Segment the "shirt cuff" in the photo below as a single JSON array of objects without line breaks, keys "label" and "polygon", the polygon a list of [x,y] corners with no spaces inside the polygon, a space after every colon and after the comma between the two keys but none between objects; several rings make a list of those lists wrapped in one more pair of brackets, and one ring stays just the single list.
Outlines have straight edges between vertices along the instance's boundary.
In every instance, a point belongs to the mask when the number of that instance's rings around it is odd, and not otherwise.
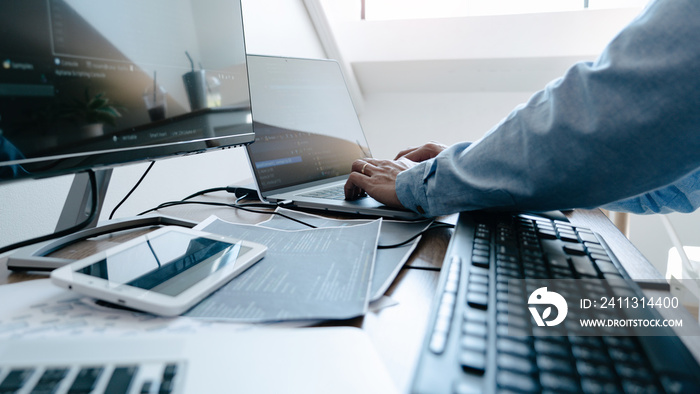
[{"label": "shirt cuff", "polygon": [[431,217],[429,204],[426,193],[427,185],[426,186],[427,179],[432,171],[432,167],[434,163],[434,159],[420,163],[412,168],[399,173],[395,182],[395,187],[397,196],[402,205],[406,208],[427,217]]}]

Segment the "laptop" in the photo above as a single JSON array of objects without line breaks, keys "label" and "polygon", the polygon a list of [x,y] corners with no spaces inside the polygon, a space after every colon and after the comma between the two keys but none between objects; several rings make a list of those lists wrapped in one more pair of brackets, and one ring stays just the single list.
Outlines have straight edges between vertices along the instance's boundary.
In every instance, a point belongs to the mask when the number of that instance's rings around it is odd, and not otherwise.
[{"label": "laptop", "polygon": [[197,334],[144,334],[130,337],[102,336],[58,336],[35,339],[0,339],[0,392],[25,393],[208,393],[397,393],[396,387],[366,334],[358,328],[347,327],[290,329],[273,328],[243,330],[223,329],[216,333]]},{"label": "laptop", "polygon": [[350,96],[339,63],[331,60],[260,56],[248,55],[248,68],[255,139],[246,149],[261,200],[271,202],[286,201],[296,207],[404,219],[420,219],[420,215],[408,210],[388,207],[369,197],[353,201],[345,201],[343,187],[350,173],[353,161],[372,156]]}]

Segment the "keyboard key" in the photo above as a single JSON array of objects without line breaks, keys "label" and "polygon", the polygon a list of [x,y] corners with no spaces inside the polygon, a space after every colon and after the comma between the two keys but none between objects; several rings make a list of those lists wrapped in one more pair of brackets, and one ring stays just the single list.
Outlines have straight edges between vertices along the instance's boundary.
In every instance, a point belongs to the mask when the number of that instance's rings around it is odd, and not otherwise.
[{"label": "keyboard key", "polygon": [[480,336],[484,337],[488,334],[487,327],[485,324],[476,323],[472,322],[467,322],[463,324],[463,333],[467,335]]},{"label": "keyboard key", "polygon": [[567,358],[571,357],[571,354],[569,346],[561,342],[555,342],[548,340],[540,338],[536,338],[534,342],[534,346],[535,350],[538,354],[548,355],[557,357],[562,358]]},{"label": "keyboard key", "polygon": [[622,384],[623,390],[627,393],[640,393],[651,394],[662,393],[661,389],[655,383],[651,382],[644,382],[628,380],[623,380]]},{"label": "keyboard key", "polygon": [[432,335],[430,340],[429,347],[430,351],[436,354],[441,354],[445,349],[447,341],[447,333],[443,331],[434,331]]},{"label": "keyboard key", "polygon": [[458,380],[454,383],[452,389],[452,394],[482,394],[483,391],[481,387],[473,384],[473,382],[465,382],[460,379],[456,379]]},{"label": "keyboard key", "polygon": [[499,369],[504,369],[525,374],[529,374],[533,373],[537,371],[536,367],[531,358],[527,357],[521,357],[516,355],[504,353],[499,353],[496,358],[496,362]]},{"label": "keyboard key", "polygon": [[514,257],[501,258],[500,254],[496,259],[496,263],[497,267],[511,270],[518,271],[521,265],[521,264],[520,260]]},{"label": "keyboard key", "polygon": [[153,382],[151,381],[145,381],[142,386],[140,392],[140,394],[149,394],[151,393],[151,389],[153,385]]},{"label": "keyboard key", "polygon": [[488,278],[488,276],[472,272],[469,276],[468,282],[471,283],[479,283],[488,285],[487,284],[489,283]]},{"label": "keyboard key", "polygon": [[582,241],[596,244],[600,244],[596,236],[591,232],[585,231],[581,231],[579,228],[578,234]]},{"label": "keyboard key", "polygon": [[582,336],[570,335],[568,339],[572,345],[580,346],[584,346],[595,349],[602,348],[603,346],[602,341],[601,343],[601,338],[593,336]]},{"label": "keyboard key", "polygon": [[94,390],[97,381],[103,370],[104,369],[100,367],[92,368],[82,368],[79,372],[72,384],[68,392],[70,394],[84,393],[88,393]]},{"label": "keyboard key", "polygon": [[490,263],[490,259],[488,256],[484,256],[474,255],[471,260],[473,265],[478,266],[476,267],[488,268]]},{"label": "keyboard key", "polygon": [[570,256],[570,260],[575,270],[579,275],[591,277],[598,277],[598,273],[594,266],[592,261],[586,256],[578,256],[574,255]]},{"label": "keyboard key", "polygon": [[681,393],[686,393],[691,392],[697,389],[697,383],[691,376],[677,375],[665,375],[660,378],[662,386],[666,392],[670,394]]},{"label": "keyboard key", "polygon": [[469,283],[467,287],[467,291],[471,293],[472,292],[486,294],[488,293],[488,285],[484,284],[476,283],[471,282],[473,283]]},{"label": "keyboard key", "polygon": [[612,381],[604,380],[600,380],[593,378],[581,378],[581,387],[584,393],[593,393],[597,394],[602,393],[606,393],[615,394],[622,393],[622,391],[616,383]]},{"label": "keyboard key", "polygon": [[0,393],[12,393],[21,389],[26,382],[31,376],[34,372],[34,369],[26,368],[28,369],[15,369],[11,370],[5,378],[0,384]]},{"label": "keyboard key", "polygon": [[[471,281],[474,280],[470,277],[475,276],[479,276],[488,278],[489,274],[489,270],[485,268],[472,266],[469,270],[470,276],[469,280]],[[488,284],[488,279],[487,282]]]},{"label": "keyboard key", "polygon": [[520,274],[519,270],[515,269],[511,269],[500,266],[496,268],[496,273],[497,277],[501,277],[514,279],[518,279],[522,277]]},{"label": "keyboard key", "polygon": [[52,393],[56,392],[57,388],[68,373],[69,369],[67,368],[52,368],[50,369],[46,369],[33,389],[31,394],[48,393]]},{"label": "keyboard key", "polygon": [[134,366],[130,366],[126,367],[119,367],[115,368],[105,390],[105,393],[113,394],[124,393],[128,392],[133,378],[138,370],[138,368]]},{"label": "keyboard key", "polygon": [[459,289],[459,281],[457,280],[452,280],[448,278],[446,282],[444,291],[450,293],[457,293]]},{"label": "keyboard key", "polygon": [[496,380],[499,387],[507,389],[513,389],[517,391],[526,393],[529,392],[533,393],[540,392],[541,389],[539,384],[531,375],[515,373],[504,370],[497,371]]},{"label": "keyboard key", "polygon": [[556,233],[554,230],[542,229],[538,229],[538,235],[543,239],[548,239],[553,240],[558,238]]},{"label": "keyboard key", "polygon": [[477,237],[474,240],[474,245],[485,245],[489,250],[490,248],[491,243],[488,238],[488,237],[485,238]]},{"label": "keyboard key", "polygon": [[562,374],[571,375],[575,375],[576,371],[574,366],[570,360],[552,357],[547,355],[539,354],[537,356],[537,365],[540,370]]},{"label": "keyboard key", "polygon": [[451,307],[455,305],[456,301],[456,295],[453,293],[448,292],[444,292],[442,295],[440,303],[441,306],[447,306]]},{"label": "keyboard key", "polygon": [[467,295],[467,302],[469,306],[480,309],[486,310],[488,306],[488,295],[483,293],[477,292],[468,292]]},{"label": "keyboard key", "polygon": [[476,335],[463,335],[460,339],[460,343],[463,349],[465,349],[482,352],[486,353],[486,338],[482,336]]},{"label": "keyboard key", "polygon": [[487,314],[484,310],[472,308],[465,308],[463,316],[465,321],[486,324],[487,320]]},{"label": "keyboard key", "polygon": [[530,316],[506,313],[498,313],[497,316],[497,320],[496,320],[498,324],[506,325],[512,327],[529,328],[530,324]]},{"label": "keyboard key", "polygon": [[479,374],[483,374],[485,371],[486,361],[486,357],[484,353],[479,351],[468,350],[464,350],[459,353],[459,361],[462,368],[465,372],[467,372]]},{"label": "keyboard key", "polygon": [[451,315],[450,315],[446,317],[439,317],[436,321],[434,329],[434,331],[439,332],[448,333],[449,331],[451,320]]},{"label": "keyboard key", "polygon": [[338,185],[340,186],[335,186],[324,189],[313,191],[306,193],[302,194],[302,196],[315,198],[330,199],[337,200],[341,200],[345,199],[344,190],[344,185]]},{"label": "keyboard key", "polygon": [[522,357],[530,357],[534,356],[533,350],[527,342],[515,340],[508,338],[498,338],[496,344],[496,349],[500,352],[513,354]]},{"label": "keyboard key", "polygon": [[490,243],[484,242],[474,242],[473,247],[474,250],[481,250],[489,252],[490,250]]},{"label": "keyboard key", "polygon": [[611,358],[614,363],[624,363],[629,364],[640,365],[644,363],[645,359],[642,354],[636,351],[632,350],[625,350],[612,348],[608,350]]},{"label": "keyboard key", "polygon": [[608,259],[605,249],[599,244],[597,243],[588,242],[584,242],[584,245],[590,254],[596,254],[601,258]]},{"label": "keyboard key", "polygon": [[558,393],[572,393],[579,392],[579,381],[573,376],[562,375],[554,373],[545,372],[540,374],[540,382],[543,389]]},{"label": "keyboard key", "polygon": [[496,332],[499,337],[517,338],[522,340],[527,339],[531,335],[531,331],[529,328],[525,328],[516,326],[498,325],[496,327]]},{"label": "keyboard key", "polygon": [[629,337],[615,336],[607,336],[602,338],[607,345],[609,347],[626,350],[632,350],[640,348],[638,344],[634,339]]},{"label": "keyboard key", "polygon": [[587,254],[585,247],[581,244],[575,243],[577,244],[568,244],[563,246],[563,248],[564,252],[570,255],[575,255],[582,256]]},{"label": "keyboard key", "polygon": [[611,380],[616,379],[616,374],[612,367],[606,364],[602,364],[590,362],[588,361],[580,360],[576,362],[576,367],[578,372],[581,377],[587,377],[592,379]]},{"label": "keyboard key", "polygon": [[561,233],[560,231],[559,235],[560,239],[570,244],[579,245],[579,241],[575,234],[571,233]]},{"label": "keyboard key", "polygon": [[652,383],[652,379],[653,375],[648,369],[642,366],[638,365],[630,365],[622,363],[615,363],[614,366],[617,373],[619,377],[640,383]]},{"label": "keyboard key", "polygon": [[609,361],[608,357],[604,349],[594,349],[585,347],[577,346],[572,346],[572,352],[574,356],[578,359],[584,360],[595,363],[608,363]]},{"label": "keyboard key", "polygon": [[571,232],[571,233],[575,232],[574,227],[569,223],[557,220],[553,222],[555,226],[558,231],[562,231]]},{"label": "keyboard key", "polygon": [[173,392],[174,390],[174,380],[170,379],[164,379],[161,383],[159,389],[158,394],[169,394]]},{"label": "keyboard key", "polygon": [[556,230],[553,224],[549,221],[538,220],[537,222],[536,220],[536,228],[539,230],[556,231]]},{"label": "keyboard key", "polygon": [[595,262],[600,271],[604,273],[608,273],[619,274],[619,271],[612,262],[598,259],[596,259]]},{"label": "keyboard key", "polygon": [[497,303],[502,303],[506,304],[519,305],[526,303],[526,301],[521,294],[516,294],[510,293],[500,292],[496,294],[496,299]]}]

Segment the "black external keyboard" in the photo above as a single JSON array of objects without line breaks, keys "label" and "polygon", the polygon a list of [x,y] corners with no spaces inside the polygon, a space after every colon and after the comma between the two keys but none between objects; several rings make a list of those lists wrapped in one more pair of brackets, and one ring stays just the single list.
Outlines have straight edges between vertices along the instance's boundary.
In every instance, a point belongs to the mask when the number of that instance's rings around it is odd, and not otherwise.
[{"label": "black external keyboard", "polygon": [[[659,319],[658,313],[652,309],[635,309],[632,316],[618,308],[590,308],[594,302],[615,297],[628,299],[644,297],[640,289],[630,278],[602,240],[588,229],[572,226],[568,221],[551,219],[542,215],[476,214],[462,213],[446,254],[428,327],[412,383],[411,393],[478,393],[482,392],[621,393],[700,392],[700,367],[680,339],[671,332],[656,330],[652,337],[635,328],[581,327],[580,319]],[[583,299],[592,300],[582,309]],[[568,308],[568,315],[559,309]]]}]

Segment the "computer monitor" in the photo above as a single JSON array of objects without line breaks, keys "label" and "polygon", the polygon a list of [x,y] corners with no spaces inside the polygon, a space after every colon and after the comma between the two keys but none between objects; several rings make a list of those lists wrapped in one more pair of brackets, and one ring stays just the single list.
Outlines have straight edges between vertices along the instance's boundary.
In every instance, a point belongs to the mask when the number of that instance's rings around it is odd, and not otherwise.
[{"label": "computer monitor", "polygon": [[123,164],[201,152],[247,144],[254,141],[240,0],[121,0],[103,1],[81,0],[0,0],[0,127],[0,185],[27,178],[42,178],[94,169],[107,169]]}]

